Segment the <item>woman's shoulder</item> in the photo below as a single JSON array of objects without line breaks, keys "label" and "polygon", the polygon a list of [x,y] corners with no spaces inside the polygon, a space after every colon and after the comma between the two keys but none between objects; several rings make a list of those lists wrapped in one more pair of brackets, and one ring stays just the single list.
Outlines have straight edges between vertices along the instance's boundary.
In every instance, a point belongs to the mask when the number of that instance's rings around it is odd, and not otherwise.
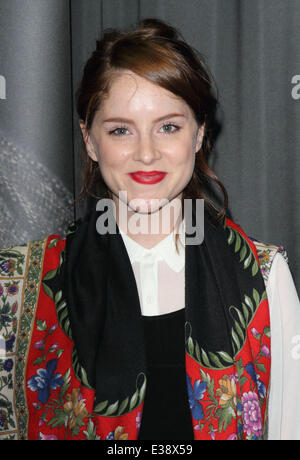
[{"label": "woman's shoulder", "polygon": [[[274,260],[280,259],[288,264],[288,257],[286,249],[281,245],[277,245],[259,240],[245,232],[241,226],[236,222],[230,219],[231,218],[226,218],[225,227],[229,228],[230,233],[228,239],[229,244],[235,244],[235,252],[237,252],[241,246],[240,242],[240,238],[237,239],[236,234],[245,238],[251,246],[253,254],[258,258],[259,263],[262,275],[264,279],[266,286],[268,281],[271,268],[274,263]],[[239,251],[242,253],[241,257],[245,257],[245,246]]]},{"label": "woman's shoulder", "polygon": [[16,277],[18,278],[26,276],[33,271],[37,271],[41,269],[46,256],[53,258],[63,250],[65,246],[65,240],[60,234],[52,234],[43,238],[13,245],[5,248],[0,249],[0,277],[11,279]]},{"label": "woman's shoulder", "polygon": [[266,283],[267,283],[272,265],[274,262],[276,255],[280,254],[288,264],[288,257],[286,249],[281,245],[277,245],[260,241],[252,237],[248,237],[255,245],[260,264],[262,275]]}]

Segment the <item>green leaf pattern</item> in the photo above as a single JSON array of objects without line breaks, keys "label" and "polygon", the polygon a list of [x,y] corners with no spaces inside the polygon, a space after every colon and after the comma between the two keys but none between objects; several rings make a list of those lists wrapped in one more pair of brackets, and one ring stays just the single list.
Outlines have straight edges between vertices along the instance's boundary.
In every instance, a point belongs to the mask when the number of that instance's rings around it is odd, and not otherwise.
[{"label": "green leaf pattern", "polygon": [[141,386],[136,388],[136,390],[132,396],[130,397],[127,396],[123,401],[116,401],[110,404],[109,405],[109,401],[103,401],[97,404],[94,409],[94,412],[99,415],[107,417],[114,417],[124,415],[136,409],[143,401],[145,396],[146,384],[146,375],[142,372],[138,377],[141,375],[143,380]]},{"label": "green leaf pattern", "polygon": [[[233,320],[233,325],[231,331],[231,339],[233,351],[233,357],[223,351],[212,352],[199,347],[197,341],[192,338],[191,329],[191,324],[186,322],[186,350],[189,355],[198,362],[201,366],[212,369],[220,369],[228,367],[234,363],[236,355],[240,352],[244,345],[247,337],[247,329],[253,318],[260,304],[267,296],[265,291],[260,295],[254,287],[250,296],[244,293],[244,300],[240,306],[229,306],[228,309]],[[246,239],[235,229],[229,226],[225,227],[228,231],[227,243],[233,247],[235,253],[239,255],[239,261],[244,269],[250,269],[252,277],[256,275],[259,269],[259,266],[253,252],[251,247]]]},{"label": "green leaf pattern", "polygon": [[247,330],[260,304],[266,298],[266,294],[265,290],[261,296],[258,293],[256,289],[253,289],[252,295],[252,299],[246,295],[244,297],[244,301],[240,309],[234,306],[229,306],[229,311],[233,319],[233,325],[231,331],[232,346],[235,354],[232,356],[223,351],[210,352],[199,347],[197,341],[192,339],[191,332],[191,324],[186,321],[186,331],[189,331],[186,343],[186,352],[203,367],[214,369],[221,369],[232,366],[234,364],[236,355],[240,352],[244,345],[247,337]]}]

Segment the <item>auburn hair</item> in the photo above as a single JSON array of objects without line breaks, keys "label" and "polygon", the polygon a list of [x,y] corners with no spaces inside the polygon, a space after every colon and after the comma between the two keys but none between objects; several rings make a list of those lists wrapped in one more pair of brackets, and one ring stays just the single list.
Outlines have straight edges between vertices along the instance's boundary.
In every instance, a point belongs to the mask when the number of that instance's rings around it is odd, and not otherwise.
[{"label": "auburn hair", "polygon": [[[186,43],[179,31],[165,21],[153,18],[148,18],[140,21],[128,30],[124,31],[117,29],[106,29],[100,39],[96,41],[96,48],[84,66],[83,75],[75,95],[76,99],[76,109],[79,117],[85,124],[87,131],[91,128],[95,114],[100,107],[101,103],[108,94],[116,71],[121,70],[129,70],[180,97],[189,105],[199,126],[205,125],[202,146],[195,156],[195,167],[191,178],[182,193],[182,210],[184,210],[184,198],[201,198],[210,217],[215,222],[221,220],[226,214],[228,206],[228,196],[225,188],[216,175],[208,165],[208,159],[212,150],[217,130],[216,113],[218,105],[218,100],[213,87],[213,78],[210,73],[201,54],[191,46]],[[102,177],[98,163],[94,161],[88,156],[83,136],[81,142],[82,188],[75,202],[89,195],[95,198],[111,197],[110,192]],[[223,206],[219,209],[209,196],[213,191],[215,183],[223,196]],[[178,239],[176,234],[176,249]]]}]

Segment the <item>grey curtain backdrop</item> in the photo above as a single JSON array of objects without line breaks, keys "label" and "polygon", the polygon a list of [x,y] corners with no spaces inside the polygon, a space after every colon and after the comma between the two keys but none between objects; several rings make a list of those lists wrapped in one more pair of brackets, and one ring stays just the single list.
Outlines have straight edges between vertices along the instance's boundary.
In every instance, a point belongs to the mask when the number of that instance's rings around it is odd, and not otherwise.
[{"label": "grey curtain backdrop", "polygon": [[83,207],[73,207],[72,200],[80,191],[79,130],[77,116],[74,109],[74,93],[79,81],[84,63],[95,46],[95,41],[105,28],[130,26],[141,18],[152,17],[164,19],[179,29],[186,40],[203,54],[214,76],[219,93],[220,107],[218,117],[222,128],[210,163],[228,190],[231,217],[250,235],[266,242],[283,245],[287,249],[292,273],[299,293],[300,283],[300,218],[299,214],[300,174],[300,0],[294,0],[18,0],[0,0],[0,248],[44,237],[52,233],[64,234],[67,221],[83,214]]}]

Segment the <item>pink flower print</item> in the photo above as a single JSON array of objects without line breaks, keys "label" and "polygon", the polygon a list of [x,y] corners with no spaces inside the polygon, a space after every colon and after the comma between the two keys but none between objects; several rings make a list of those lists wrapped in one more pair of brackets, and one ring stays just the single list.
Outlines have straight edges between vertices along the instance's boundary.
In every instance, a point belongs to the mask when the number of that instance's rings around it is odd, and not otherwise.
[{"label": "pink flower print", "polygon": [[50,349],[49,347],[49,352],[51,353],[58,349],[58,343],[53,343],[55,344],[51,345]]},{"label": "pink flower print", "polygon": [[18,303],[16,302],[14,302],[11,308],[11,311],[14,315],[17,311],[18,307]]},{"label": "pink flower print", "polygon": [[51,326],[49,330],[49,334],[53,333],[57,328],[59,326],[56,324],[52,326]]},{"label": "pink flower print", "polygon": [[269,348],[265,345],[263,345],[261,349],[261,354],[264,356],[269,358],[270,356],[270,352]]},{"label": "pink flower print", "polygon": [[38,435],[37,440],[58,440],[57,436],[55,435],[48,435],[44,434],[41,432],[39,432]]},{"label": "pink flower print", "polygon": [[143,412],[139,411],[136,416],[136,426],[137,430],[139,430],[141,422],[142,413]]},{"label": "pink flower print", "polygon": [[236,433],[232,433],[232,434],[228,436],[226,440],[238,440],[237,434]]},{"label": "pink flower print", "polygon": [[45,346],[45,341],[43,340],[38,340],[36,343],[35,341],[34,348],[40,350],[44,350]]},{"label": "pink flower print", "polygon": [[242,399],[243,412],[242,417],[243,419],[244,431],[249,437],[252,435],[258,437],[262,435],[262,426],[261,413],[258,396],[256,393],[250,391],[250,392],[243,394]]},{"label": "pink flower print", "polygon": [[260,337],[260,334],[257,330],[257,329],[253,327],[252,329],[251,327],[251,332],[253,336],[257,339],[261,338]]},{"label": "pink flower print", "polygon": [[19,288],[17,284],[11,284],[8,288],[7,286],[7,291],[8,295],[9,295],[13,296],[17,294],[19,290]]}]

